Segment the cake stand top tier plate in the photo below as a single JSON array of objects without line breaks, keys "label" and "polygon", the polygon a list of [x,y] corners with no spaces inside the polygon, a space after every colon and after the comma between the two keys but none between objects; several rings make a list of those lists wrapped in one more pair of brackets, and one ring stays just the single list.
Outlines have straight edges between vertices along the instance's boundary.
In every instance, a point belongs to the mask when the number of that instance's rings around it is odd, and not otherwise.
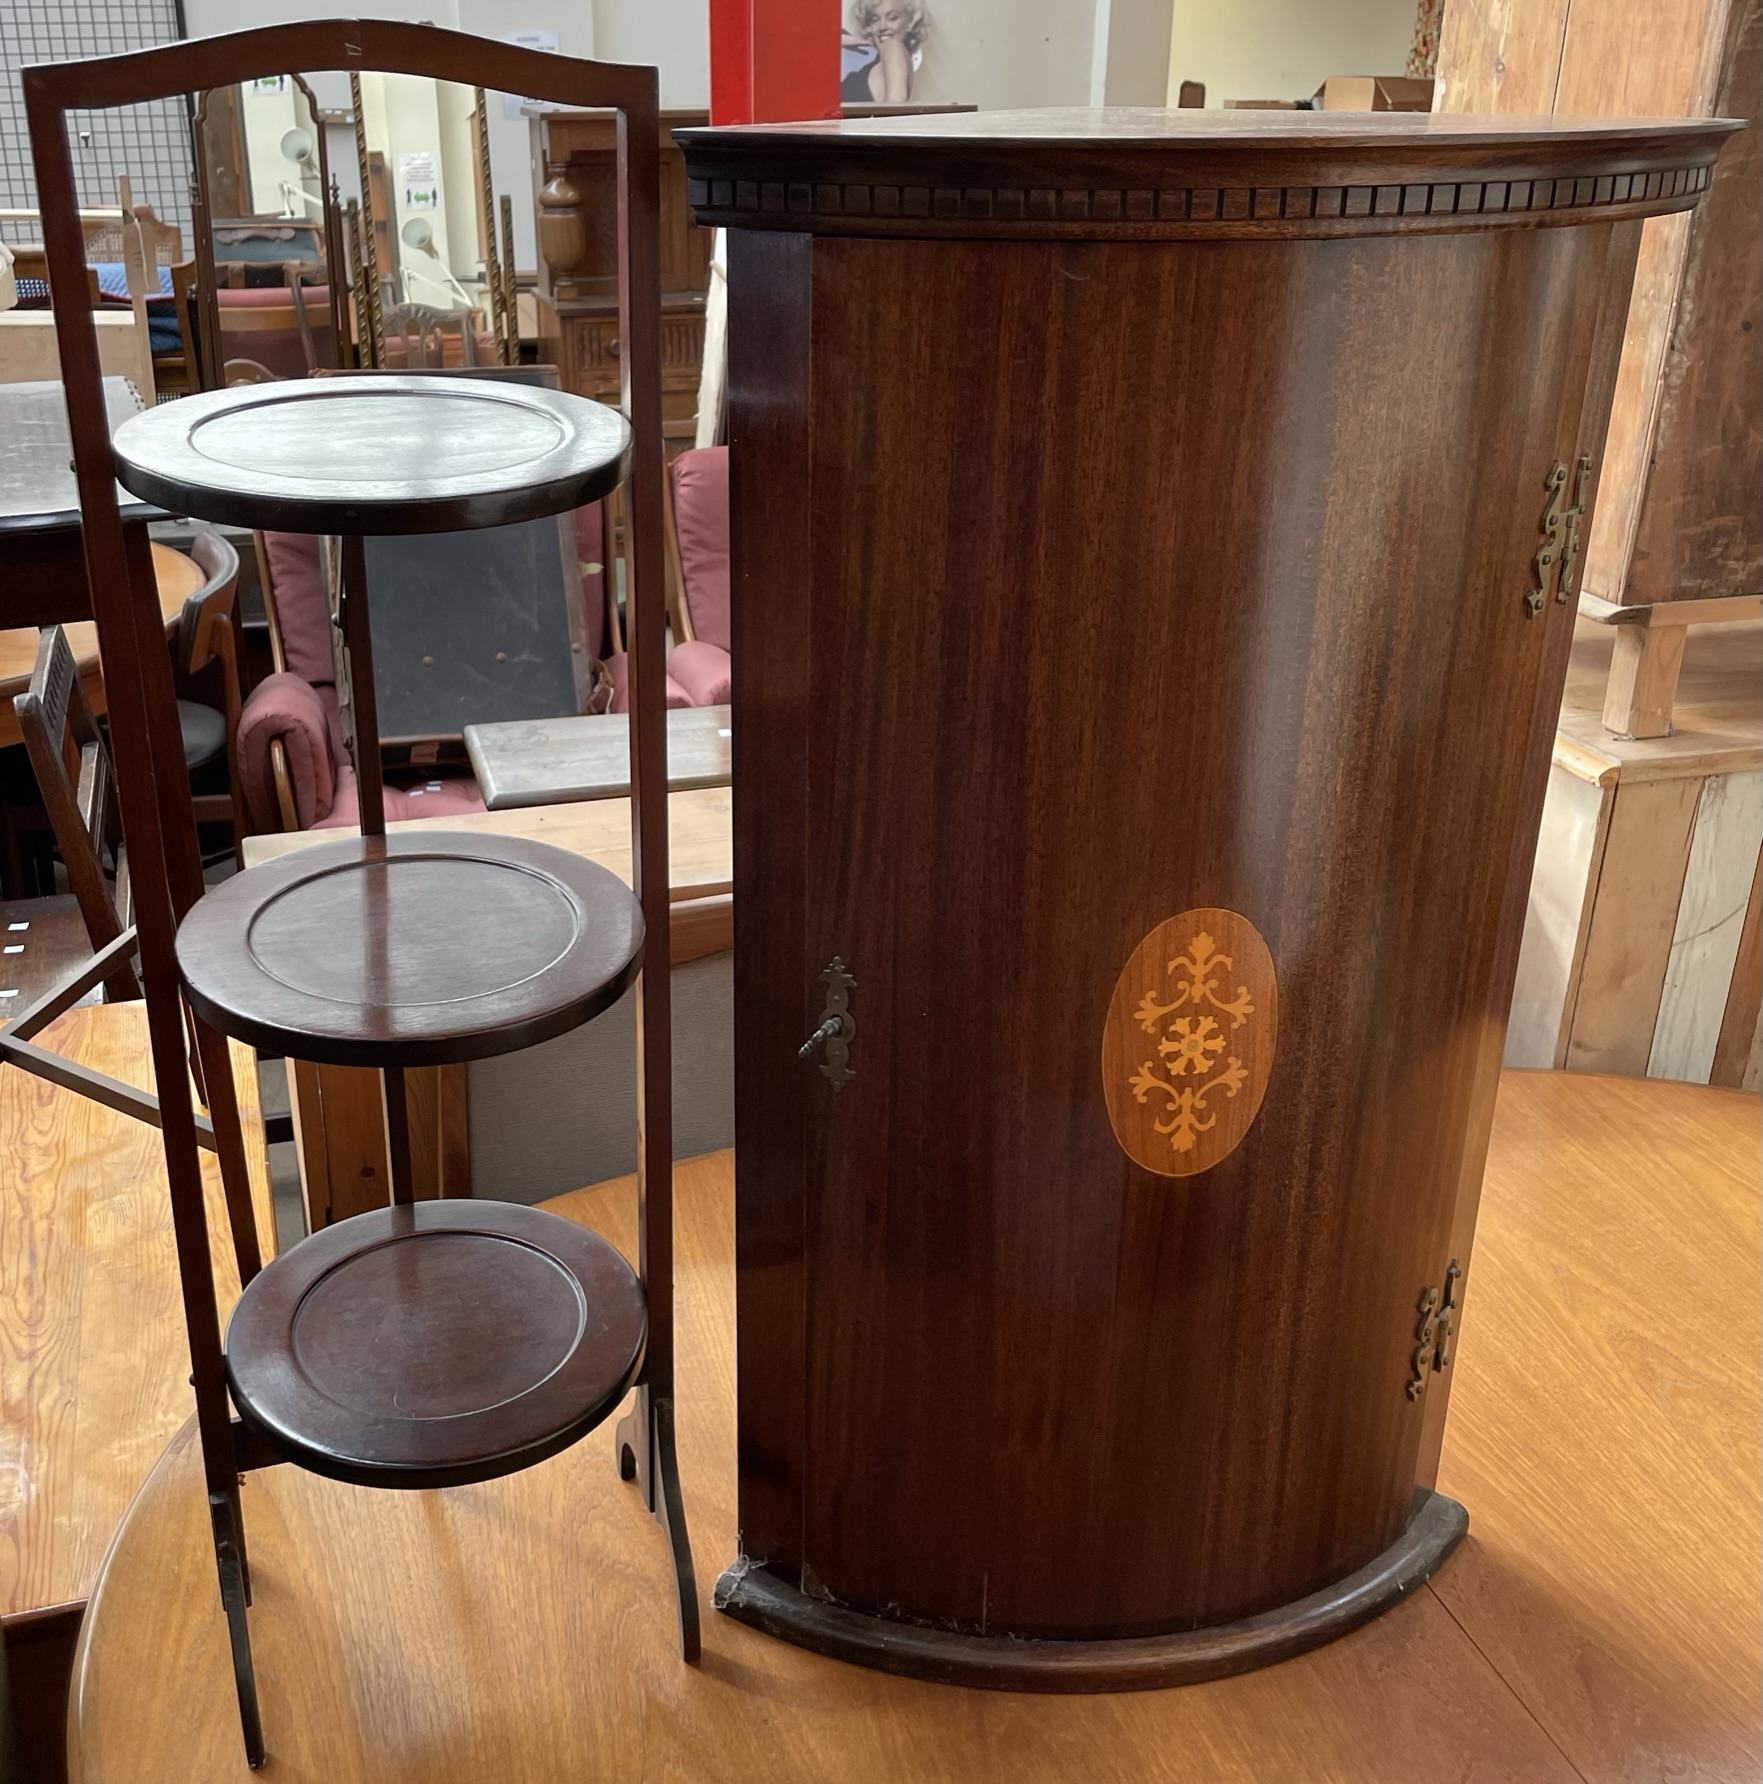
[{"label": "cake stand top tier plate", "polygon": [[250,528],[310,533],[381,535],[457,531],[512,524],[584,505],[611,491],[622,478],[632,436],[617,410],[570,394],[496,380],[377,374],[242,386],[195,395],[132,417],[112,437],[118,480],[133,493],[176,513]]}]

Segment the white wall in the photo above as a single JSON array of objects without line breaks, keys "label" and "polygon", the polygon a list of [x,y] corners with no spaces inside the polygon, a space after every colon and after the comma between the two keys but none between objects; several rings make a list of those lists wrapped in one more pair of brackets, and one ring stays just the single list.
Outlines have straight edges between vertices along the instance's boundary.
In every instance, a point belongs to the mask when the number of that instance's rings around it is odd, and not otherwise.
[{"label": "white wall", "polygon": [[929,0],[931,29],[913,96],[915,102],[967,102],[989,109],[1041,106],[1082,106],[1090,103],[1090,79],[1094,33],[1094,0]]},{"label": "white wall", "polygon": [[[669,109],[695,109],[708,107],[708,0],[593,0],[593,25],[597,55],[603,60],[655,65],[660,69],[661,105]],[[584,11],[586,0],[577,1]]]},{"label": "white wall", "polygon": [[1330,75],[1401,74],[1405,70],[1416,18],[1414,0],[1209,0],[1174,0],[1169,59],[1169,94],[1184,78],[1205,82],[1208,107],[1239,99],[1294,99],[1310,96]]}]

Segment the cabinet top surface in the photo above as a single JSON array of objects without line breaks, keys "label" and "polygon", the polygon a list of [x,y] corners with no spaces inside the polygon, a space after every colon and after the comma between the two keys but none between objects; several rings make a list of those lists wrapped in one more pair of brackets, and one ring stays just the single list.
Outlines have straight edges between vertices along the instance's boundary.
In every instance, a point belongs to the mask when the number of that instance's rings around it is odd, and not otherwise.
[{"label": "cabinet top surface", "polygon": [[1620,119],[1451,114],[1175,110],[1108,108],[952,113],[678,130],[687,165],[689,197],[699,224],[851,235],[1176,238],[1394,233],[1625,221],[1691,208],[1706,187],[1723,139],[1740,126],[1724,119]]},{"label": "cabinet top surface", "polygon": [[1506,145],[1618,145],[1642,139],[1715,140],[1743,124],[1720,119],[1571,117],[1493,114],[1268,110],[1213,110],[1110,107],[1019,109],[837,119],[681,129],[678,135],[690,147],[737,149],[745,144],[834,142],[847,146],[945,146],[955,152],[971,144],[1071,147],[1141,144],[1173,148],[1308,147],[1322,152],[1349,147],[1398,150],[1412,147],[1478,149]]}]

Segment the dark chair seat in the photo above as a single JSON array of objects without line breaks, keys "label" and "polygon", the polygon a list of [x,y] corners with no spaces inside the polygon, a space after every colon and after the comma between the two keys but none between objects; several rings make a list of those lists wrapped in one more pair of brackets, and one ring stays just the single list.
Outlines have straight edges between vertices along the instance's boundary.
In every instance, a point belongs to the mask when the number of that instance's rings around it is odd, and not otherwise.
[{"label": "dark chair seat", "polygon": [[568,1447],[604,1420],[631,1387],[644,1356],[648,1324],[643,1288],[632,1267],[606,1239],[573,1222],[534,1208],[499,1202],[427,1201],[374,1210],[321,1230],[267,1266],[244,1290],[226,1333],[226,1366],[234,1402],[248,1427],[278,1453],[314,1472],[358,1484],[415,1489],[458,1485],[520,1470]]},{"label": "dark chair seat", "polygon": [[192,773],[224,757],[226,746],[226,717],[220,710],[198,703],[179,699],[177,707],[186,768]]}]

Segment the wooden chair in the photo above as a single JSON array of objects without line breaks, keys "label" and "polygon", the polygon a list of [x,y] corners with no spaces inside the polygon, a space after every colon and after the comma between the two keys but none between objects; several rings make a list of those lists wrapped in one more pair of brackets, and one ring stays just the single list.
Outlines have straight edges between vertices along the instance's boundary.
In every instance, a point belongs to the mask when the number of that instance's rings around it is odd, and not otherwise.
[{"label": "wooden chair", "polygon": [[185,601],[174,654],[179,675],[189,679],[218,663],[223,695],[221,708],[181,697],[177,705],[186,765],[194,783],[217,763],[224,763],[227,786],[225,793],[192,792],[196,822],[227,822],[232,824],[235,852],[249,830],[238,770],[237,737],[242,706],[239,631],[236,597],[239,568],[239,554],[223,535],[209,528],[197,529],[189,553],[204,573],[204,584]]},{"label": "wooden chair", "polygon": [[[46,286],[49,282],[48,264],[44,249],[22,244],[14,249],[13,273],[16,281],[31,280]],[[89,306],[95,309],[101,306],[102,299],[96,269],[87,265],[83,270],[86,284]],[[25,297],[21,294],[17,308],[24,309],[52,307],[49,295]]]},{"label": "wooden chair", "polygon": [[477,365],[478,331],[475,310],[444,310],[418,303],[401,303],[384,308],[382,321],[387,370],[470,368]]},{"label": "wooden chair", "polygon": [[[114,948],[132,925],[132,896],[111,757],[88,701],[63,627],[43,629],[30,688],[13,699],[19,726],[93,954]],[[104,980],[106,997],[112,1001],[140,995],[132,967],[121,960]]]},{"label": "wooden chair", "polygon": [[[476,1481],[529,1466],[589,1432],[635,1388],[615,1453],[669,1539],[684,1658],[698,1658],[698,1609],[674,1443],[671,1052],[664,650],[657,71],[589,62],[429,27],[366,18],[276,26],[92,60],[33,64],[21,73],[52,273],[66,285],[77,273],[81,249],[69,127],[74,114],[212,90],[279,69],[380,72],[473,85],[619,114],[617,252],[631,464],[632,891],[536,852],[522,873],[568,887],[585,920],[526,1018],[509,1019],[499,1005],[457,1013],[441,995],[462,951],[408,953],[432,979],[421,1006],[438,1010],[448,1038],[419,1057],[404,1036],[409,997],[375,975],[347,983],[319,1014],[343,1040],[298,1027],[313,1056],[381,1068],[396,1205],[328,1228],[293,1248],[259,1279],[259,1254],[221,1024],[240,1027],[228,996],[208,997],[203,975],[249,933],[236,907],[270,898],[286,873],[315,886],[327,910],[298,951],[317,968],[337,964],[324,942],[344,920],[373,945],[391,928],[302,851],[208,890],[202,878],[172,688],[143,548],[125,535],[112,479],[120,461],[138,474],[183,403],[141,416],[132,460],[109,432],[90,317],[63,305],[56,316],[72,442],[82,487],[84,545],[122,779],[163,1138],[176,1223],[207,1504],[248,1764],[265,1761],[250,1638],[241,1473],[282,1463],[378,1487],[422,1488]],[[458,1061],[491,1035],[514,1047],[590,1018],[634,978],[642,1001],[638,1073],[640,1276],[602,1239],[512,1204],[411,1201],[405,1066]],[[226,1087],[233,1123],[213,1123],[243,1292],[223,1343],[203,1225],[204,1189],[182,1065],[187,1007],[208,1083]],[[534,1256],[548,1256],[545,1301],[531,1343],[512,1318],[494,1336],[468,1328],[466,1296],[422,1295],[408,1272],[384,1271],[385,1234],[448,1235],[443,1271],[469,1254],[476,1308],[516,1304]],[[344,542],[347,632],[362,753],[362,831],[350,873],[365,872],[384,832],[363,544]],[[312,1313],[338,1344],[375,1343],[373,1402],[302,1395],[292,1413],[272,1406],[275,1382],[313,1382],[295,1358],[293,1318]],[[421,1376],[468,1396],[464,1410],[417,1410],[396,1395]],[[509,842],[451,838],[451,860],[495,864],[514,853]],[[587,501],[616,482],[614,459],[585,457],[574,485]],[[510,924],[499,933],[523,972],[533,939]],[[307,1291],[350,1272],[344,1309]],[[293,523],[346,514],[298,500],[285,510]],[[246,508],[259,527],[280,524],[279,497]],[[449,411],[491,413],[483,396],[448,395]],[[535,998],[529,974],[510,978],[497,997]],[[251,1019],[252,1035],[294,1035],[294,1026]],[[252,954],[253,990],[282,983]],[[596,965],[603,938],[622,962],[615,974]],[[487,1269],[503,1300],[483,1300]]]}]

